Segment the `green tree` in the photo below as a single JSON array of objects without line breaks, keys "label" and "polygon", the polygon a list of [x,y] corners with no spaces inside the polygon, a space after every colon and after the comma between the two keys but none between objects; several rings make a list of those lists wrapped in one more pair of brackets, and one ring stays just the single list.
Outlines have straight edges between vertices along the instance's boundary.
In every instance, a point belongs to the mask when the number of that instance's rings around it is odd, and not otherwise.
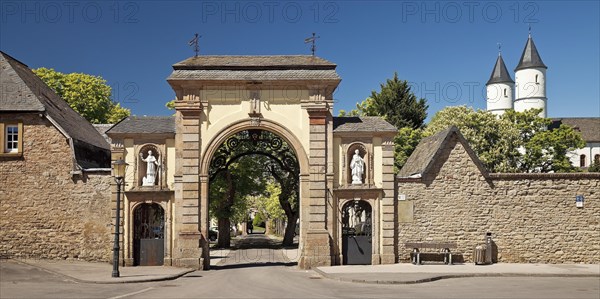
[{"label": "green tree", "polygon": [[232,223],[239,223],[247,220],[247,214],[251,201],[247,199],[250,196],[258,196],[264,188],[263,168],[259,166],[264,157],[252,155],[243,157],[231,164],[226,170],[221,172],[210,182],[209,207],[211,214],[217,218],[219,230],[217,246],[226,248],[230,246],[230,228]]},{"label": "green tree", "polygon": [[427,113],[428,106],[424,98],[419,98],[413,93],[409,84],[407,81],[399,79],[397,73],[394,73],[394,77],[387,80],[385,84],[380,84],[380,92],[372,91],[370,96],[356,106],[356,110],[352,110],[349,115],[380,116],[398,128],[410,127],[414,129],[423,128]]},{"label": "green tree", "polygon": [[506,158],[518,155],[518,144],[510,144],[509,141],[513,141],[519,137],[518,132],[510,123],[498,118],[492,113],[482,110],[475,111],[471,108],[464,106],[455,106],[451,107],[447,107],[437,112],[432,118],[424,132],[425,137],[433,135],[452,126],[456,126],[461,132],[487,169],[493,172],[502,170],[506,172],[512,172],[516,171],[513,160]]},{"label": "green tree", "polygon": [[552,120],[539,117],[540,110],[533,109],[523,112],[508,111],[499,118],[488,111],[476,110],[464,106],[446,107],[435,114],[425,131],[423,136],[430,136],[451,126],[457,126],[465,138],[488,170],[494,172],[566,172],[576,170],[570,163],[567,155],[570,151],[584,146],[585,144],[579,133],[565,125],[555,129],[547,130]]},{"label": "green tree", "polygon": [[371,96],[356,105],[356,109],[350,111],[340,110],[339,116],[380,116],[400,130],[394,140],[395,144],[395,170],[397,171],[403,166],[407,159],[414,150],[421,138],[425,120],[427,116],[427,112],[428,106],[424,98],[419,98],[413,93],[409,84],[407,81],[399,79],[397,73],[394,73],[394,78],[386,80],[386,84],[380,84],[380,92],[372,91]]},{"label": "green tree", "polygon": [[593,164],[588,168],[588,172],[600,172],[600,160],[596,160],[598,159],[594,160]]},{"label": "green tree", "polygon": [[62,98],[77,112],[92,123],[115,123],[130,115],[130,110],[122,107],[111,99],[111,88],[103,78],[87,74],[77,73],[64,74],[53,69],[39,68],[32,71],[39,77]]},{"label": "green tree", "polygon": [[402,167],[406,162],[408,158],[412,153],[422,138],[423,133],[423,129],[414,129],[410,127],[405,127],[400,129],[394,139],[395,159],[395,172],[397,173]]}]

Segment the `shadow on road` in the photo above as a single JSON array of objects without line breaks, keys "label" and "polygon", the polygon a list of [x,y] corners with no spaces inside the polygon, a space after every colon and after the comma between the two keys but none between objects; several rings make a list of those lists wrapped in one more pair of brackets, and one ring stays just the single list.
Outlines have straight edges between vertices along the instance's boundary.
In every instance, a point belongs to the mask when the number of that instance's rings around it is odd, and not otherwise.
[{"label": "shadow on road", "polygon": [[298,264],[295,262],[266,262],[262,263],[258,262],[253,262],[255,263],[241,263],[221,265],[211,266],[211,270],[215,270],[238,269],[247,268],[268,267],[278,267],[276,266],[285,267],[295,266]]}]

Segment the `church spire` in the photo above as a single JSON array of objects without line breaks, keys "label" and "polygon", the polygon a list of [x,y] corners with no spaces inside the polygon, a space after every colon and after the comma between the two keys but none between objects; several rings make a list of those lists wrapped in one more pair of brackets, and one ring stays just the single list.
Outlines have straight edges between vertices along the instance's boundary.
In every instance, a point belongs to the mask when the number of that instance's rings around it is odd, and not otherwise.
[{"label": "church spire", "polygon": [[515,70],[516,71],[523,69],[530,68],[548,68],[543,62],[538,52],[534,42],[531,36],[531,32],[529,32],[529,36],[521,57],[520,61]]},{"label": "church spire", "polygon": [[494,68],[491,74],[490,78],[486,84],[487,85],[493,84],[496,83],[514,83],[514,82],[510,75],[508,71],[501,55],[500,50]]}]

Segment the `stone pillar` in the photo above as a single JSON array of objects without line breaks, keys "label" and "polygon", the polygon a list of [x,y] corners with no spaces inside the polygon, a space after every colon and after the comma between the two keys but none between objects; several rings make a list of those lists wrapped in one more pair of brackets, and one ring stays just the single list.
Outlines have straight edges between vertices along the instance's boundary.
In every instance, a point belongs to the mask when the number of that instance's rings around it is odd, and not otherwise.
[{"label": "stone pillar", "polygon": [[200,150],[200,130],[202,106],[199,100],[199,89],[196,93],[188,93],[181,97],[181,91],[178,92],[178,99],[175,106],[177,111],[176,118],[176,135],[175,139],[176,155],[176,165],[174,185],[175,190],[174,207],[175,220],[174,227],[174,243],[172,255],[173,259],[173,266],[203,269],[203,251],[201,246],[199,194],[200,188],[199,170]]},{"label": "stone pillar", "polygon": [[[306,209],[303,216],[308,216],[308,221],[303,221],[303,223],[308,223],[302,254],[299,262],[299,266],[306,269],[321,266],[328,266],[332,264],[331,241],[327,225],[328,218],[327,203],[328,193],[327,186],[332,184],[333,177],[332,172],[332,166],[327,163],[329,154],[328,141],[332,141],[332,134],[329,122],[331,118],[329,111],[324,107],[318,107],[321,109],[307,109],[309,113],[310,138],[309,161],[310,168],[308,186],[308,207],[305,202],[302,206]],[[307,197],[303,195],[303,200]]]},{"label": "stone pillar", "polygon": [[382,147],[383,147],[382,154],[382,185],[383,191],[381,201],[380,223],[381,223],[380,249],[381,264],[392,264],[396,262],[397,242],[397,215],[396,217],[397,202],[395,199],[395,192],[394,188],[395,184],[394,163],[394,148],[393,137],[384,137]]}]

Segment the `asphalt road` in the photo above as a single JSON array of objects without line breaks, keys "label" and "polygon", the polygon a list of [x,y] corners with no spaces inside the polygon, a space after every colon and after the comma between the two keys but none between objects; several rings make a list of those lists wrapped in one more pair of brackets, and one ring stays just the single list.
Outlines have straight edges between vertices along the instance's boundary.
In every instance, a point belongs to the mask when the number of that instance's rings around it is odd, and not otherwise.
[{"label": "asphalt road", "polygon": [[77,283],[68,279],[25,265],[9,262],[0,262],[0,298],[592,298],[596,299],[600,297],[600,281],[596,278],[576,278],[508,277],[447,279],[422,284],[406,285],[387,285],[359,284],[335,281],[323,278],[314,272],[298,269],[285,258],[266,237],[259,235],[252,235],[238,244],[238,248],[230,251],[226,259],[222,259],[216,267],[209,271],[197,271],[173,281],[133,284],[106,285]]}]

